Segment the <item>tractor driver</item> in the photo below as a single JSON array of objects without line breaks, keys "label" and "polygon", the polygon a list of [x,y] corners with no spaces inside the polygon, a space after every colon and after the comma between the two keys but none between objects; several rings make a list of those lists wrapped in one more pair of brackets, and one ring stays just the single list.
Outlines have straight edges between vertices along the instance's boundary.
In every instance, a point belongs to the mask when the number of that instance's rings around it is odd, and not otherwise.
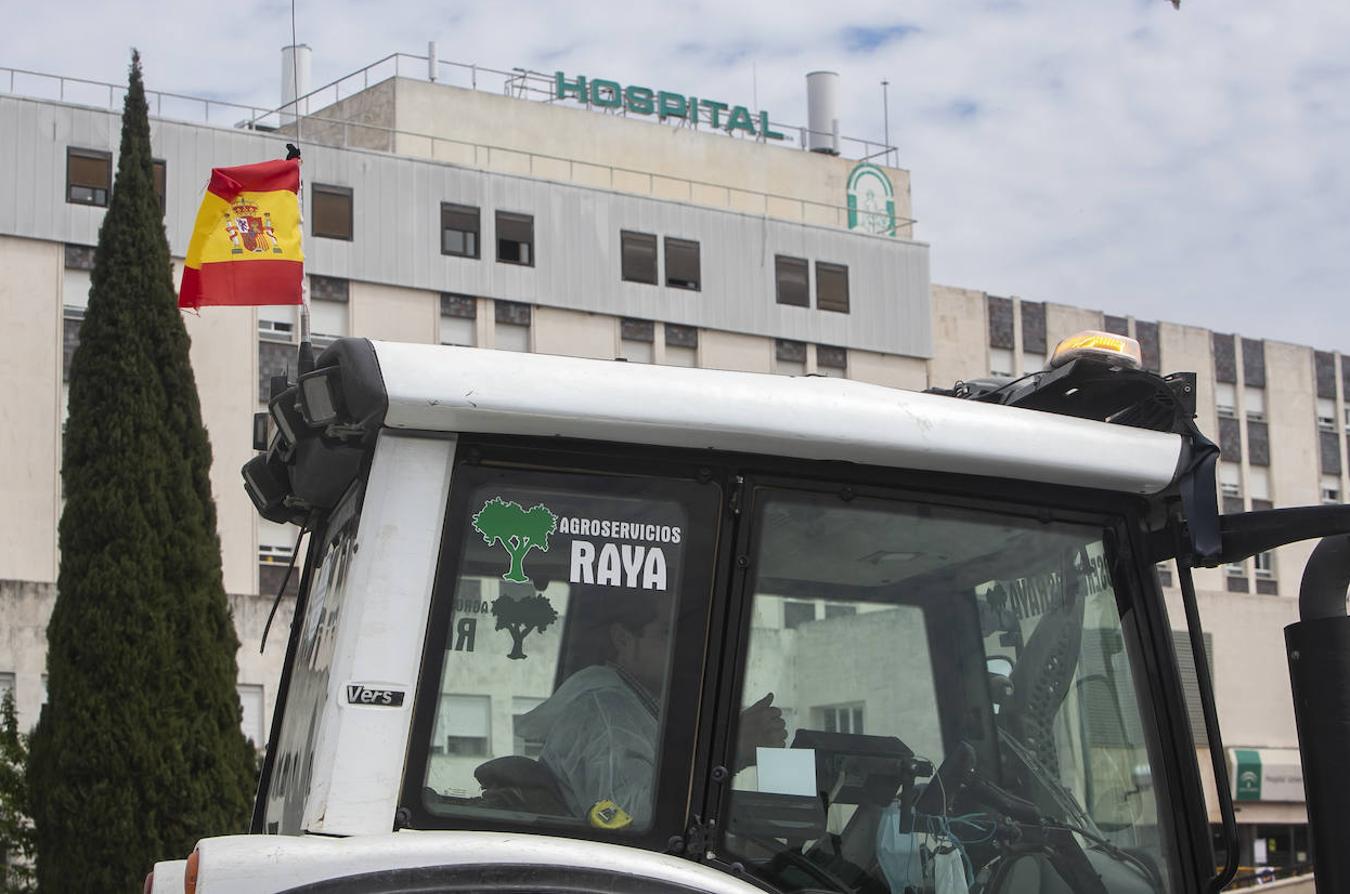
[{"label": "tractor driver", "polygon": [[[601,829],[644,828],[650,823],[663,698],[671,639],[671,601],[665,597],[632,592],[620,600],[606,599],[604,618],[597,624],[599,647],[606,660],[574,672],[549,699],[518,719],[518,735],[544,742],[539,759],[555,777],[570,813]],[[787,731],[780,709],[772,705],[772,692],[742,712],[737,753],[737,770],[754,763],[756,747],[784,747]]]}]

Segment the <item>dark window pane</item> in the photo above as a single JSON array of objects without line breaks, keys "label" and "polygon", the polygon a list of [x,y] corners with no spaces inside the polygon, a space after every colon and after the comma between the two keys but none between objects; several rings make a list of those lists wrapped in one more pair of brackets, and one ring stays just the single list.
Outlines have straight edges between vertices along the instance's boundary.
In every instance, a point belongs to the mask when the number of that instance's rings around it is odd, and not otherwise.
[{"label": "dark window pane", "polygon": [[692,348],[698,348],[698,328],[691,326],[686,326],[670,323],[666,323],[665,328],[665,342],[668,346]]},{"label": "dark window pane", "polygon": [[1217,382],[1226,383],[1236,383],[1236,356],[1234,336],[1217,333],[1212,333],[1211,338],[1215,369],[1215,378]]},{"label": "dark window pane", "polygon": [[650,284],[658,284],[657,266],[657,239],[656,235],[621,230],[621,278],[626,281]]},{"label": "dark window pane", "polygon": [[67,153],[67,202],[106,207],[112,182],[111,163],[111,152],[81,149],[70,147]]},{"label": "dark window pane", "polygon": [[1111,315],[1107,314],[1104,318],[1104,329],[1109,333],[1119,335],[1128,336],[1128,321],[1126,317]]},{"label": "dark window pane", "polygon": [[780,361],[789,362],[804,363],[806,358],[806,346],[804,342],[780,339],[775,342],[776,359]]},{"label": "dark window pane", "polygon": [[1223,496],[1222,501],[1224,514],[1238,514],[1243,512],[1245,508],[1243,498],[1239,496]]},{"label": "dark window pane", "polygon": [[642,320],[623,318],[621,322],[621,338],[625,340],[649,343],[654,343],[654,322],[649,320]]},{"label": "dark window pane", "polygon": [[298,360],[297,347],[287,342],[279,342],[260,340],[258,346],[259,355],[258,360],[259,381],[258,386],[258,399],[263,403],[270,399],[270,384],[272,377],[294,374]]},{"label": "dark window pane", "polygon": [[1250,592],[1248,580],[1245,576],[1233,575],[1226,575],[1226,588],[1227,592],[1238,593],[1246,593]]},{"label": "dark window pane", "polygon": [[1239,462],[1242,457],[1240,427],[1237,419],[1226,417],[1219,417],[1219,425],[1221,458],[1228,461]]},{"label": "dark window pane", "polygon": [[64,265],[66,269],[93,271],[94,264],[95,247],[68,243],[64,247],[65,260]]},{"label": "dark window pane", "polygon": [[442,233],[441,252],[444,254],[472,258],[479,258],[480,211],[477,207],[442,203]]},{"label": "dark window pane", "polygon": [[1319,431],[1319,443],[1321,459],[1321,471],[1323,475],[1341,475],[1340,449],[1340,440],[1335,431]]},{"label": "dark window pane", "polygon": [[440,297],[441,309],[441,315],[466,319],[476,319],[477,300],[472,296],[443,292]]},{"label": "dark window pane", "polygon": [[330,238],[350,241],[353,237],[353,194],[351,190],[343,187],[314,184],[310,187],[312,194],[311,211],[313,236]]},{"label": "dark window pane", "polygon": [[1336,395],[1335,372],[1335,361],[1333,352],[1316,351],[1314,355],[1315,361],[1315,374],[1317,397],[1335,400]]},{"label": "dark window pane", "polygon": [[783,605],[784,619],[784,628],[789,629],[794,629],[805,623],[813,622],[816,617],[816,608],[814,602],[785,601]]},{"label": "dark window pane", "polygon": [[1045,304],[1041,302],[1021,301],[1020,306],[1022,329],[1023,350],[1030,353],[1041,354],[1046,354],[1046,315]]},{"label": "dark window pane", "polygon": [[805,307],[809,307],[808,264],[806,260],[792,257],[777,255],[775,259],[776,289],[777,303]]},{"label": "dark window pane", "polygon": [[349,279],[311,274],[309,278],[310,296],[312,300],[347,302],[349,298]]},{"label": "dark window pane", "polygon": [[533,216],[529,215],[499,211],[496,215],[497,258],[499,262],[533,266],[534,262],[533,241],[534,241]]},{"label": "dark window pane", "polygon": [[494,314],[496,323],[529,326],[531,322],[531,306],[527,304],[502,300],[496,300],[494,304]]},{"label": "dark window pane", "polygon": [[673,287],[694,290],[701,290],[700,243],[693,241],[666,237],[665,245],[666,285]]},{"label": "dark window pane", "polygon": [[1264,344],[1262,340],[1242,338],[1243,362],[1243,373],[1244,385],[1248,387],[1264,388],[1266,383],[1265,369]]},{"label": "dark window pane", "polygon": [[1013,303],[1011,299],[991,295],[987,297],[987,310],[989,334],[989,343],[991,347],[1012,350],[1014,346],[1013,339]]},{"label": "dark window pane", "polygon": [[162,215],[166,211],[166,161],[162,160],[153,160],[152,165],[154,188],[159,201],[159,206]]},{"label": "dark window pane", "polygon": [[1258,594],[1267,595],[1279,595],[1278,580],[1264,578],[1257,578],[1256,585]]},{"label": "dark window pane", "polygon": [[817,309],[845,313],[849,312],[848,266],[823,262],[816,262]]},{"label": "dark window pane", "polygon": [[1157,323],[1136,320],[1136,338],[1140,345],[1142,364],[1145,369],[1155,372],[1160,371],[1160,351],[1159,328]]},{"label": "dark window pane", "polygon": [[817,345],[817,367],[843,370],[847,368],[847,348]]},{"label": "dark window pane", "polygon": [[1269,429],[1267,423],[1249,420],[1247,422],[1247,437],[1248,457],[1250,465],[1265,466],[1270,465]]}]

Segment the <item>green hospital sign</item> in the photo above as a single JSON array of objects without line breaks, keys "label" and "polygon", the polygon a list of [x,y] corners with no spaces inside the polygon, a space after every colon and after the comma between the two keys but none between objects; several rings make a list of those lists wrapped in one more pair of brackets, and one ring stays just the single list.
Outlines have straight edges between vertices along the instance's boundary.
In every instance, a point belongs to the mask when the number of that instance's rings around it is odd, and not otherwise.
[{"label": "green hospital sign", "polygon": [[635,85],[624,86],[612,80],[579,76],[569,80],[563,71],[555,73],[554,96],[557,100],[573,98],[603,109],[623,109],[632,114],[658,116],[660,120],[683,119],[697,124],[702,113],[706,112],[712,127],[734,134],[740,132],[748,136],[779,140],[785,139],[784,134],[771,129],[768,112],[760,111],[756,117],[746,107],[693,97],[678,93]]}]

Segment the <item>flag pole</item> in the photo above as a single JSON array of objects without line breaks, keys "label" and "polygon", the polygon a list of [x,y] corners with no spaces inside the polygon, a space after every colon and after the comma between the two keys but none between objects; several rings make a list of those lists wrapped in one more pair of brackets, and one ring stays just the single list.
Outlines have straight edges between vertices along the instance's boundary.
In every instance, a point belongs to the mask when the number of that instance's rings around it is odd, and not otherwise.
[{"label": "flag pole", "polygon": [[[310,311],[307,278],[302,272],[301,287],[300,324],[300,341],[297,364],[299,376],[314,370],[315,361],[310,329]],[[296,48],[295,0],[290,1],[291,35],[292,82],[294,86],[293,109],[296,128],[296,145],[287,144],[288,158],[299,158],[302,126],[302,117],[299,112],[298,56]],[[301,229],[303,233],[303,177],[301,177],[296,199],[299,203]]]}]

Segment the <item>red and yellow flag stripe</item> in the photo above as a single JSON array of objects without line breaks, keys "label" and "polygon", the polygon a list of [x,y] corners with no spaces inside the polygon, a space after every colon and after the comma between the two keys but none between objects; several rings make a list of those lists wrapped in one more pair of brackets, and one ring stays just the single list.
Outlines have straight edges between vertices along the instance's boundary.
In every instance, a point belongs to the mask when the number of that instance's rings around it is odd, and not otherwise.
[{"label": "red and yellow flag stripe", "polygon": [[189,244],[178,302],[180,307],[194,308],[206,305],[238,306],[300,304],[302,300],[303,258],[301,216],[298,192],[300,183],[298,158],[225,168],[214,168]]}]

